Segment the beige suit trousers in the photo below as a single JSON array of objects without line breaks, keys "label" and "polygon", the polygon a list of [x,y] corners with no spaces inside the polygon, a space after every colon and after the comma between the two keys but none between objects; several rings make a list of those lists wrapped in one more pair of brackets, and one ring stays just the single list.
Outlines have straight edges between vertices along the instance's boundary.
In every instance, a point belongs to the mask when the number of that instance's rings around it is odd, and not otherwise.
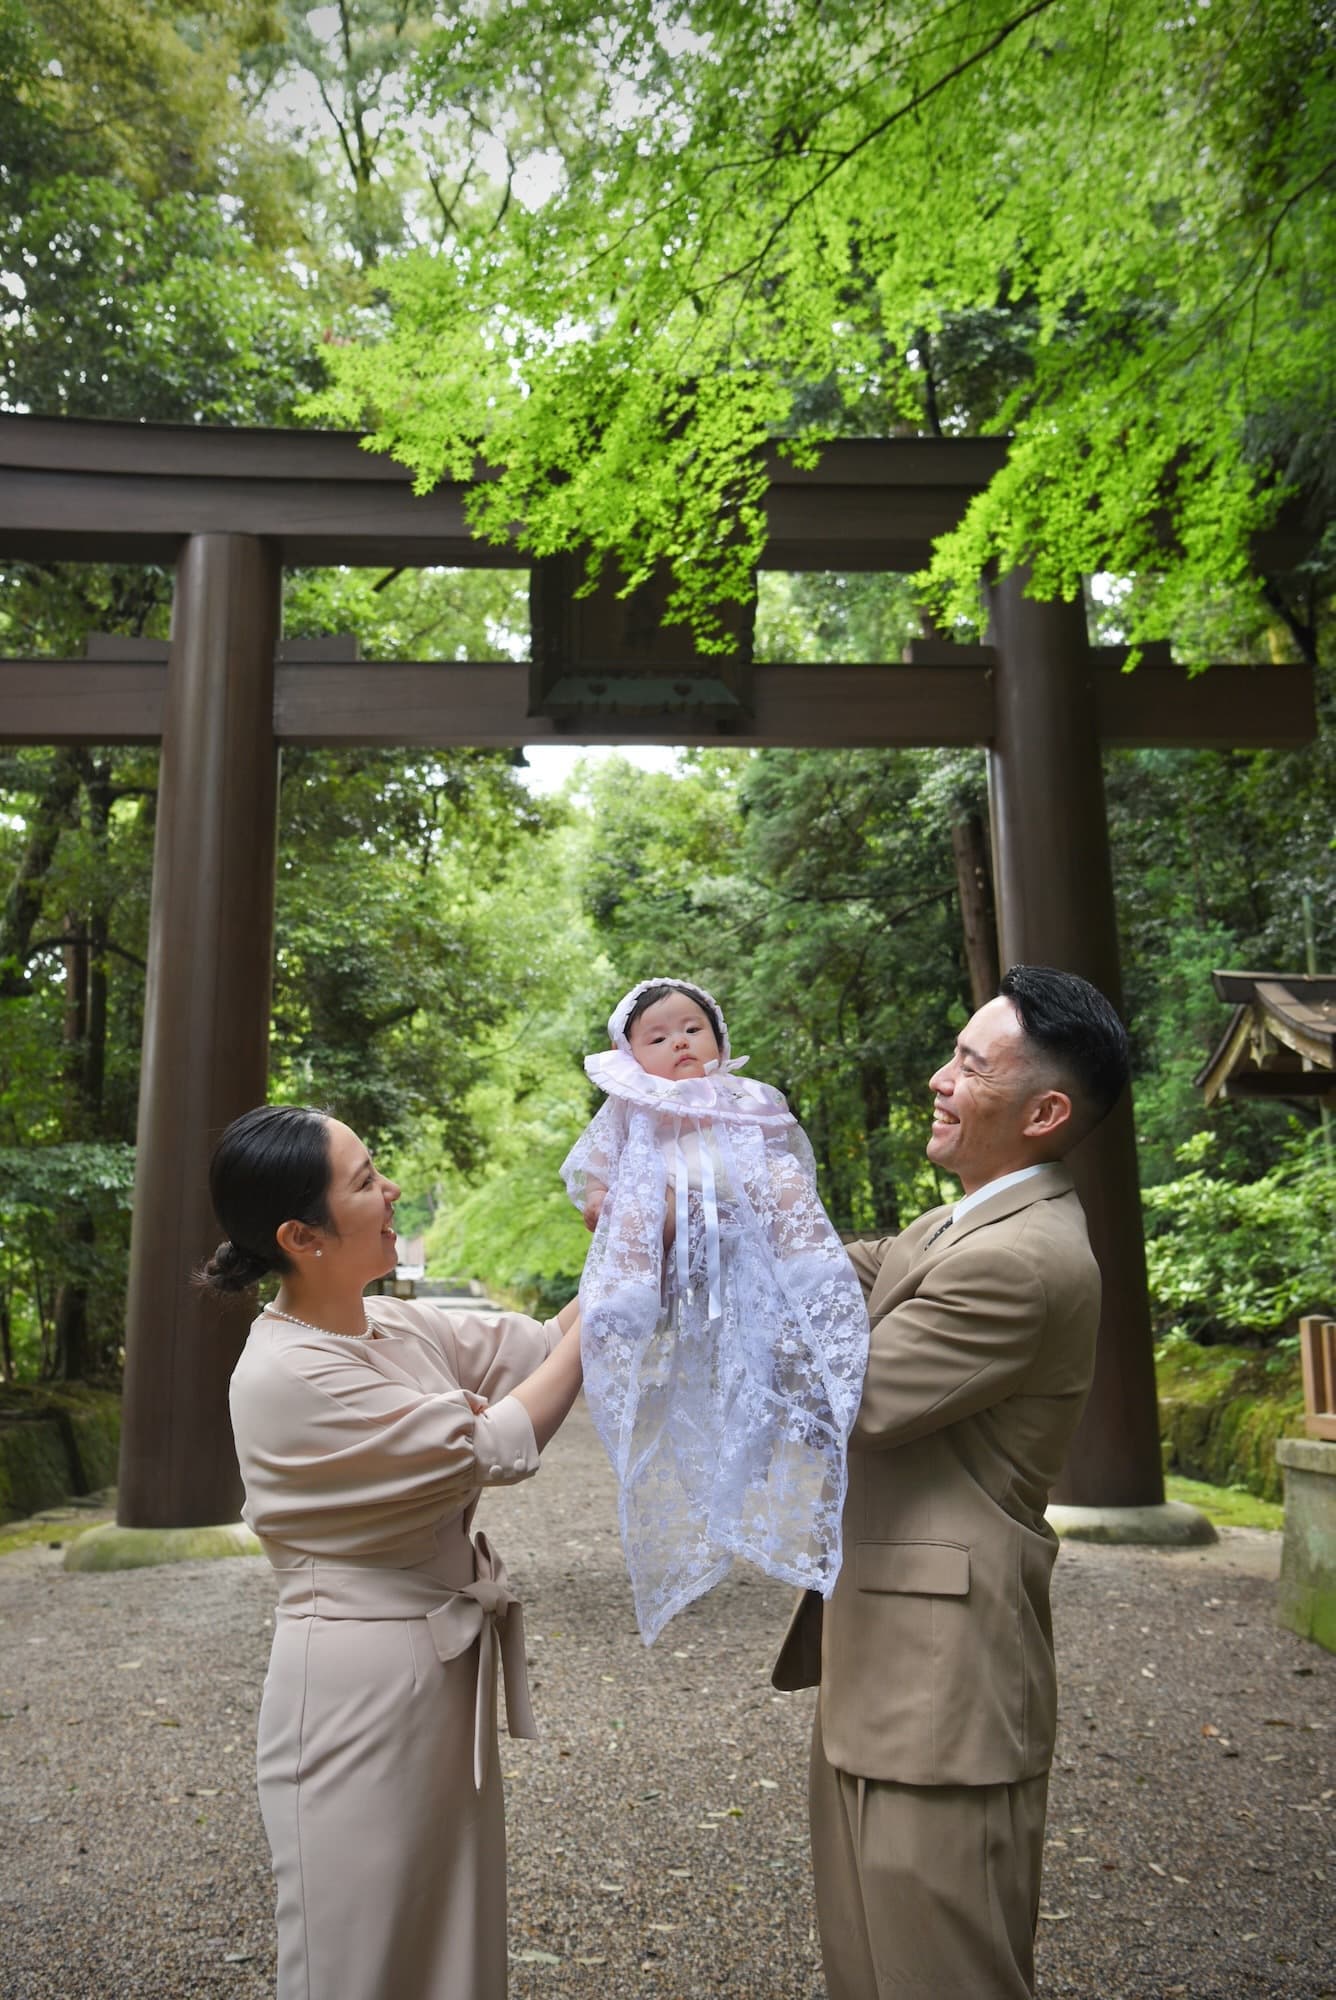
[{"label": "beige suit trousers", "polygon": [[817,1914],[829,2000],[1029,2000],[1034,1991],[1033,1938],[1038,1909],[1048,1774],[1009,1784],[912,1786],[859,1778],[829,1765],[823,1752],[819,1707],[811,1741],[810,1804]]}]

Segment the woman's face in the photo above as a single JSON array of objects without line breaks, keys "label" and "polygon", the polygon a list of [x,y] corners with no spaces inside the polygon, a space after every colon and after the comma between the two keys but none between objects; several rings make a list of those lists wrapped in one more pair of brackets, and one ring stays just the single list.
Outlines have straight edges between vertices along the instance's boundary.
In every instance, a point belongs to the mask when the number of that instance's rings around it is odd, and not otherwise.
[{"label": "woman's face", "polygon": [[330,1177],[327,1203],[333,1229],[323,1234],[320,1245],[328,1274],[362,1285],[393,1270],[397,1261],[393,1209],[401,1190],[376,1169],[363,1142],[340,1120],[327,1120]]},{"label": "woman's face", "polygon": [[721,1052],[708,1016],[698,1002],[676,989],[647,1008],[635,1021],[628,1036],[630,1050],[638,1063],[647,1073],[672,1080],[706,1075],[706,1062],[718,1062]]}]

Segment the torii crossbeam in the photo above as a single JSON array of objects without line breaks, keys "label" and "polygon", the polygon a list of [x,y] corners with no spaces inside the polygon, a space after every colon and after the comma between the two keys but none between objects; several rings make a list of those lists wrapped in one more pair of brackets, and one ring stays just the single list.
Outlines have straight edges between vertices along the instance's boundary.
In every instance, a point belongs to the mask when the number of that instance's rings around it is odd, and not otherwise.
[{"label": "torii crossbeam", "polygon": [[[1100,745],[1297,747],[1316,731],[1312,680],[1302,667],[1219,667],[1192,679],[1161,651],[1124,676],[1121,655],[1089,647],[1082,606],[1028,599],[1019,571],[993,585],[991,646],[913,645],[908,661],[868,666],[752,665],[745,683],[628,624],[596,645],[561,579],[536,584],[544,635],[536,664],[365,663],[349,641],[280,642],[283,564],[524,566],[520,556],[473,540],[457,484],[415,498],[407,470],[339,435],[0,417],[0,558],[176,564],[171,645],[93,637],[83,661],[0,660],[0,742],[162,742],[141,1086],[119,1504],[122,1526],[191,1527],[234,1518],[241,1494],[226,1418],[226,1386],[250,1313],[201,1299],[188,1279],[217,1236],[207,1197],[206,1162],[217,1131],[266,1095],[278,758],[283,743],[425,746],[642,741],[798,746],[986,746],[1003,962],[1050,962],[1084,974],[1119,1001],[1120,975]],[[1004,460],[1001,441],[902,439],[834,443],[813,472],[771,462],[766,568],[915,571]],[[1073,1157],[1106,1287],[1094,1390],[1057,1497],[1076,1505],[1147,1506],[1163,1498],[1132,1111],[1127,1103]],[[1264,560],[1285,569],[1301,551],[1276,540]],[[617,663],[638,653],[630,685]]]}]

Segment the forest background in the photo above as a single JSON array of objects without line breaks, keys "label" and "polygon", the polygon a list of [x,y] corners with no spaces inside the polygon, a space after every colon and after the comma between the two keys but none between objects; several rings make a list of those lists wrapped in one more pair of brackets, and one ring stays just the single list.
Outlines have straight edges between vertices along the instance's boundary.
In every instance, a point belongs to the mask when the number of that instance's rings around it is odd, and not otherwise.
[{"label": "forest background", "polygon": [[[217,424],[369,423],[429,481],[465,453],[491,452],[502,498],[538,550],[576,540],[636,571],[674,551],[690,581],[682,607],[708,637],[710,592],[733,588],[756,519],[747,455],[763,433],[810,453],[828,435],[1009,431],[1020,471],[925,578],[762,574],[758,658],[894,661],[928,615],[968,637],[977,613],[961,579],[1020,545],[1059,583],[1091,570],[1091,519],[1113,557],[1085,596],[1096,640],[1172,636],[1186,659],[1307,660],[1317,674],[1320,736],[1305,752],[1109,752],[1105,762],[1156,1326],[1162,1339],[1287,1349],[1300,1311],[1333,1307],[1331,1136],[1295,1107],[1233,1103],[1207,1112],[1192,1079],[1225,1025],[1211,969],[1336,967],[1331,368],[1331,60],[1326,9],[1222,4],[1167,22],[1162,9],[942,4],[885,11],[886,62],[872,63],[865,7],[433,7],[416,0],[223,0],[208,9],[156,0],[0,0],[0,406],[14,411]],[[544,796],[508,753],[285,752],[282,767],[272,1094],[327,1106],[360,1130],[404,1189],[400,1229],[426,1235],[431,1266],[540,1309],[572,1292],[587,1240],[556,1170],[595,1103],[581,1067],[620,992],[650,971],[682,972],[716,992],[755,1074],[783,1088],[814,1141],[826,1203],[840,1228],[886,1229],[946,1192],[924,1160],[929,1077],[987,979],[989,899],[983,753],[684,751],[670,774],[602,760]],[[0,751],[0,1368],[7,1380],[119,1378],[156,787],[155,752],[93,747]],[[355,633],[368,659],[516,658],[528,643],[522,572],[289,572],[286,634]],[[0,653],[70,656],[92,631],[165,636],[169,572],[18,564],[0,571]],[[1297,575],[1258,570],[1251,535],[1284,497],[1306,512],[1313,554]],[[1167,507],[1180,533],[1173,561],[1145,539]],[[1042,173],[1064,172],[1068,213],[1044,207]],[[1062,167],[1073,118],[1084,122],[1079,177]],[[668,158],[677,181],[646,186],[646,163]],[[982,159],[1006,199],[969,179]]]}]

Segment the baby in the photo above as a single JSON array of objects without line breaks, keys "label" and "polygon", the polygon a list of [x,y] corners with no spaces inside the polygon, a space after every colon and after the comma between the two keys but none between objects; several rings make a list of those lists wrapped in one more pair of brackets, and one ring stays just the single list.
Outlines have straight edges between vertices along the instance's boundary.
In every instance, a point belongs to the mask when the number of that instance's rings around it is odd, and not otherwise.
[{"label": "baby", "polygon": [[817,1195],[811,1147],[777,1089],[736,1075],[723,1016],[710,995],[686,981],[650,980],[625,995],[608,1022],[611,1050],[586,1058],[585,1069],[608,1097],[563,1164],[565,1186],[594,1234],[580,1289],[587,1402],[618,1477],[620,1525],[640,1632],[649,1645],[673,1615],[723,1577],[734,1556],[745,1556],[771,1575],[828,1596],[838,1574],[847,1436],[857,1409],[867,1357],[868,1321],[860,1286]]}]

